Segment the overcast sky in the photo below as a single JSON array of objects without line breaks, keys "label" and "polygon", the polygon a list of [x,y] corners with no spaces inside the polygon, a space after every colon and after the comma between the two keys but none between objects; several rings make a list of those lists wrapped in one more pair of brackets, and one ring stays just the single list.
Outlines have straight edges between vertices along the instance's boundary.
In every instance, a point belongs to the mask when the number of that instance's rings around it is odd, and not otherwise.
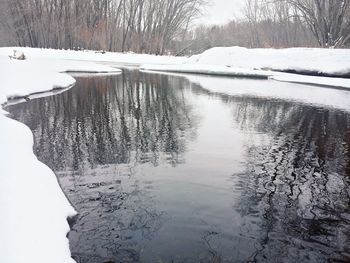
[{"label": "overcast sky", "polygon": [[235,17],[241,17],[244,0],[208,0],[211,2],[210,4],[206,9],[202,18],[198,20],[198,23],[211,24],[222,24]]}]

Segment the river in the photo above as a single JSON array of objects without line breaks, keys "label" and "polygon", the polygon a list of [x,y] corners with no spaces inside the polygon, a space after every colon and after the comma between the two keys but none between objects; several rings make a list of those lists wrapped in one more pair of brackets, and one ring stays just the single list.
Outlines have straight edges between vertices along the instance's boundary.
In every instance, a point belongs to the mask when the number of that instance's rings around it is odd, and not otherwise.
[{"label": "river", "polygon": [[264,80],[250,80],[218,77],[170,76],[126,70],[120,76],[78,77],[76,86],[63,93],[8,106],[11,117],[29,126],[34,135],[34,151],[38,158],[54,171],[63,190],[79,214],[72,224],[69,237],[72,256],[78,263],[150,262],[349,262],[350,256],[350,91],[338,90]]}]

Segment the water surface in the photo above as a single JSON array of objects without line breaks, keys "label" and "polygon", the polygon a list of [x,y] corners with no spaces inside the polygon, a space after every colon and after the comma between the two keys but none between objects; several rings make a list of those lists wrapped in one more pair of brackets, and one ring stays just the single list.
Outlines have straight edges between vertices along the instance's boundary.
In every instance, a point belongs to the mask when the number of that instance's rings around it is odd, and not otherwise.
[{"label": "water surface", "polygon": [[36,99],[7,107],[12,117],[28,125],[33,132],[35,141],[34,150],[38,158],[54,170],[63,190],[79,214],[69,234],[72,256],[78,262],[90,263],[111,262],[344,262],[350,261],[350,102],[350,92],[269,81],[205,77],[188,79],[180,77],[125,71],[123,75],[86,78],[78,78],[76,87],[59,95]]}]

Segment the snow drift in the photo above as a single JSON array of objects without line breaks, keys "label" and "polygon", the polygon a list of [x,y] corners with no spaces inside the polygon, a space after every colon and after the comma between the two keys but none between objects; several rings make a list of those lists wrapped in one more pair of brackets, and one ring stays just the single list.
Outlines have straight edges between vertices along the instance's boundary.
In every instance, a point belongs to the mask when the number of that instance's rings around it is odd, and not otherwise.
[{"label": "snow drift", "polygon": [[227,76],[250,78],[267,78],[279,81],[307,84],[330,87],[345,88],[350,88],[350,50],[346,49],[328,49],[306,48],[274,49],[250,49],[239,47],[218,47],[207,50],[201,54],[190,57],[183,64],[167,65],[143,65],[140,69],[151,71],[216,75]]},{"label": "snow drift", "polygon": [[240,47],[217,47],[208,50],[201,54],[194,56],[189,59],[188,63],[222,65],[248,69],[254,69],[279,71],[319,75],[342,77],[346,76],[350,77],[350,49],[332,49],[310,48],[267,49],[263,49],[259,48],[255,49],[251,49]]}]

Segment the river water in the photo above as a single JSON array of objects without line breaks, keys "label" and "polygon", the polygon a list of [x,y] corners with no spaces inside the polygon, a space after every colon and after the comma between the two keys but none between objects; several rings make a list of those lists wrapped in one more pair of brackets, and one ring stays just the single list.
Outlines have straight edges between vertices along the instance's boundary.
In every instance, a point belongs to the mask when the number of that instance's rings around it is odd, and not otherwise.
[{"label": "river water", "polygon": [[54,171],[65,194],[79,213],[68,236],[73,258],[79,263],[135,262],[350,262],[350,91],[345,91],[271,81],[197,76],[169,76],[125,70],[121,76],[79,77],[75,87],[61,94],[32,100],[6,107],[13,118],[27,124],[34,134],[34,151],[38,158]]}]

